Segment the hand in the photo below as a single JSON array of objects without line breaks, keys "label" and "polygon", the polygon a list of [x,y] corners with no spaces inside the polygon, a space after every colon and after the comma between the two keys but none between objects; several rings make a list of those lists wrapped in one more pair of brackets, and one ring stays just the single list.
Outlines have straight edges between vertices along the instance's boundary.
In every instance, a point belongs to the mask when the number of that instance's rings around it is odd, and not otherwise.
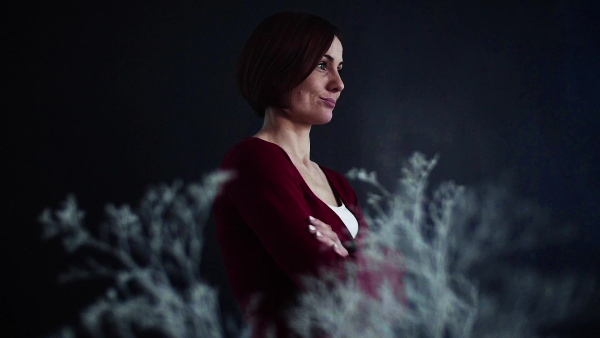
[{"label": "hand", "polygon": [[330,247],[338,254],[343,257],[348,256],[348,252],[341,243],[337,235],[331,228],[329,225],[311,216],[310,217],[309,232],[313,233],[317,239],[329,247]]}]

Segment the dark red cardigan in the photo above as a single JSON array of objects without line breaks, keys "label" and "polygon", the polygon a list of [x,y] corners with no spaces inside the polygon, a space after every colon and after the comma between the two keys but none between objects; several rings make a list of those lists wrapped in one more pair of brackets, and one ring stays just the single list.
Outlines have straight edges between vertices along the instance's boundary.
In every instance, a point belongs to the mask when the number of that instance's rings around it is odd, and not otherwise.
[{"label": "dark red cardigan", "polygon": [[[245,316],[254,323],[254,336],[262,336],[265,325],[275,324],[278,338],[290,336],[285,319],[285,311],[294,301],[295,295],[303,289],[301,276],[318,275],[318,271],[323,268],[338,269],[345,259],[356,259],[355,254],[343,258],[317,240],[308,230],[308,219],[311,215],[330,225],[342,242],[351,241],[352,236],[335,212],[312,192],[284,150],[276,144],[251,136],[237,144],[225,155],[221,169],[234,171],[235,177],[225,184],[214,205],[217,237],[226,267],[228,278],[238,302]],[[355,192],[342,175],[328,168],[321,167],[335,193],[355,216],[359,223],[358,239],[364,233],[366,225]]]}]

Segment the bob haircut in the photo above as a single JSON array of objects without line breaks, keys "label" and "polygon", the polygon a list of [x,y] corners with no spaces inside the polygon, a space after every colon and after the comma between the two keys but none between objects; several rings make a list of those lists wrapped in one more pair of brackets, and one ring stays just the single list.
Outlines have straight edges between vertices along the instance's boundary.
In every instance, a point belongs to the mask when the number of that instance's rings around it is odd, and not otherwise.
[{"label": "bob haircut", "polygon": [[335,36],[339,37],[337,28],[325,19],[308,13],[288,12],[281,12],[270,16],[260,23],[253,32],[241,53],[237,66],[236,83],[242,95],[259,117],[263,117],[268,106],[287,107],[291,90],[305,80],[314,69],[331,45]]}]

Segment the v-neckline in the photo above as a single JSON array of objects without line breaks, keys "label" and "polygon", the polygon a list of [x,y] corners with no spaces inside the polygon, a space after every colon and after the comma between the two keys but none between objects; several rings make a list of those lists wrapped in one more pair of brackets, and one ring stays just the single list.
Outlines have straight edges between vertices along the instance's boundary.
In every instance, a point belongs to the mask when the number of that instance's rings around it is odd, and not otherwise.
[{"label": "v-neckline", "polygon": [[[291,159],[288,153],[282,147],[275,143],[263,139],[252,135],[249,139],[256,139],[273,145],[279,148],[285,155],[288,160],[292,165],[298,174],[301,179],[303,183],[314,198],[315,198],[325,205],[329,207],[331,206],[324,201],[318,196],[316,194],[311,188],[306,181],[296,166]],[[317,163],[317,165],[324,175],[331,190],[337,203],[341,203],[342,205],[346,205],[346,204],[341,195],[338,193],[329,176],[322,166]],[[339,208],[341,206],[334,206]]]},{"label": "v-neckline", "polygon": [[[314,198],[324,205],[326,210],[330,213],[335,216],[338,221],[338,225],[337,227],[344,239],[340,238],[341,241],[352,240],[355,238],[350,232],[350,231],[346,225],[336,212],[326,203],[314,193],[310,187],[306,182],[302,176],[298,169],[294,164],[289,155],[282,147],[275,143],[253,136],[246,138],[249,139],[256,139],[262,142],[266,142],[275,146],[281,150],[298,174],[302,183]],[[324,174],[331,189],[336,199],[339,198],[340,202],[347,207],[348,205],[347,201],[344,200],[341,194],[339,194],[328,173],[327,170],[323,170],[323,167],[317,164]],[[349,210],[354,217],[358,220],[355,214],[350,210]],[[360,230],[360,224],[359,226],[359,232]]]}]

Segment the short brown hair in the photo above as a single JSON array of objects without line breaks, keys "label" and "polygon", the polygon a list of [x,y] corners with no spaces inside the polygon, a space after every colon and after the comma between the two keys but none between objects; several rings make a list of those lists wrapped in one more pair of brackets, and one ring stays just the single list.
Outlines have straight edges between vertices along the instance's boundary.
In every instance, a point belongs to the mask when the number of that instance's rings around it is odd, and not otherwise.
[{"label": "short brown hair", "polygon": [[281,12],[270,16],[260,23],[251,35],[240,55],[238,63],[236,78],[238,89],[258,116],[263,117],[268,106],[286,107],[287,99],[283,97],[308,77],[331,45],[335,36],[339,36],[337,27],[322,18],[308,13],[288,12]]}]

